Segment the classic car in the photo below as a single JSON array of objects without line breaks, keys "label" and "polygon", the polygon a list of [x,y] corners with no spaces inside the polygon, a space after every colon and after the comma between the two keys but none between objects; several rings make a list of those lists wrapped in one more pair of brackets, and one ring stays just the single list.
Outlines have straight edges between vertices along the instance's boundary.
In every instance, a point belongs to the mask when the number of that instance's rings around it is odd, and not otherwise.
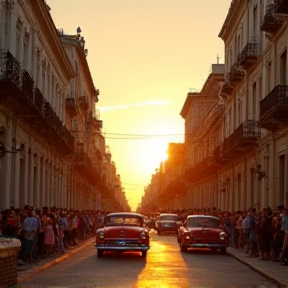
[{"label": "classic car", "polygon": [[178,231],[178,242],[180,246],[181,251],[187,252],[189,248],[208,248],[214,251],[220,250],[222,254],[225,254],[229,243],[229,238],[227,234],[220,228],[220,219],[217,217],[209,215],[189,215],[184,222],[183,226],[180,227]]},{"label": "classic car", "polygon": [[182,223],[178,215],[177,214],[169,213],[161,213],[158,217],[157,221],[156,222],[156,228],[158,235],[162,235],[163,232],[173,232],[177,234],[178,230]]},{"label": "classic car", "polygon": [[97,256],[102,257],[105,251],[116,251],[120,252],[131,251],[139,251],[142,253],[142,257],[146,257],[147,252],[150,248],[150,238],[148,229],[144,225],[144,219],[142,215],[137,213],[127,212],[121,212],[117,213],[111,213],[105,216],[103,223],[103,227],[96,231],[96,235],[95,246],[97,250]]}]

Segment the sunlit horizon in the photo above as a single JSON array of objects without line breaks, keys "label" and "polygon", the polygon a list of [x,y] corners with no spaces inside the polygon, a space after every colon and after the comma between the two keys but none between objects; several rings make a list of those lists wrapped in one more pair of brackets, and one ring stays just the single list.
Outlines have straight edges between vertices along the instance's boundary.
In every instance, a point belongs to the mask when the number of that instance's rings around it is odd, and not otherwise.
[{"label": "sunlit horizon", "polygon": [[[143,195],[144,187],[149,185],[152,175],[166,156],[168,144],[172,142],[176,143],[183,142],[184,121],[179,114],[183,106],[188,93],[191,89],[200,91],[211,70],[211,65],[217,62],[224,63],[224,42],[218,37],[232,0],[223,0],[219,1],[211,0],[200,1],[182,0],[167,0],[163,1],[147,0],[110,0],[106,1],[88,0],[81,1],[86,5],[80,5],[78,0],[47,0],[56,28],[62,28],[65,33],[76,33],[77,26],[81,28],[81,35],[85,40],[85,48],[88,52],[87,59],[94,84],[100,92],[99,101],[96,105],[103,123],[103,135],[106,139],[106,144],[111,148],[112,158],[120,175],[126,195],[132,210],[136,209]],[[175,135],[153,139],[115,139],[111,137],[111,133],[118,134],[145,135]],[[124,183],[130,183],[138,186],[130,186]]]}]

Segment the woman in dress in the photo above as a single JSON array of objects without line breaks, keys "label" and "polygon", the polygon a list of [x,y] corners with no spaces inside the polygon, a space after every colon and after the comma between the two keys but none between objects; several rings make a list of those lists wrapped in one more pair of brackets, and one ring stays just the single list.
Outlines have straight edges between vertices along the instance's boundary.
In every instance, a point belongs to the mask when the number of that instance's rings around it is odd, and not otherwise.
[{"label": "woman in dress", "polygon": [[47,217],[45,225],[44,234],[45,232],[44,242],[47,256],[51,256],[53,252],[53,248],[55,243],[55,236],[53,226],[53,219],[50,218],[52,217]]}]

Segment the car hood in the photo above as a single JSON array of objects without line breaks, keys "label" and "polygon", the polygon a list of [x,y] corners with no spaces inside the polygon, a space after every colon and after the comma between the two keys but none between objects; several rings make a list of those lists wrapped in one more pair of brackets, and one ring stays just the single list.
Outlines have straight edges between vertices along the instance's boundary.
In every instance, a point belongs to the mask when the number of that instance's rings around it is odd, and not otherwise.
[{"label": "car hood", "polygon": [[143,232],[144,228],[140,227],[123,226],[119,227],[115,226],[110,226],[112,227],[106,227],[104,228],[105,238],[138,238],[142,230]]}]

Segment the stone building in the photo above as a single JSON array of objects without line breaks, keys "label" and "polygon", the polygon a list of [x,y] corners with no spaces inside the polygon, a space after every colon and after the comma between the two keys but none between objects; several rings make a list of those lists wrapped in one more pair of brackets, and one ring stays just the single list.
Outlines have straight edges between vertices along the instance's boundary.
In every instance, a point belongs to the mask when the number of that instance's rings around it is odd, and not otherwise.
[{"label": "stone building", "polygon": [[85,47],[85,42],[80,30],[76,31],[75,35],[65,35],[63,31],[57,30],[50,14],[50,9],[44,0],[30,0],[24,1],[0,0],[0,51],[1,55],[0,70],[0,202],[0,210],[9,207],[12,201],[15,207],[22,207],[28,203],[37,207],[52,206],[76,209],[95,209],[97,200],[104,190],[109,183],[103,182],[105,172],[102,168],[106,162],[105,155],[105,140],[101,132],[102,122],[97,114],[96,104],[98,100],[99,90],[95,88],[86,58],[88,51]]},{"label": "stone building", "polygon": [[[212,65],[212,71],[199,93],[189,93],[180,114],[185,120],[185,138],[186,154],[182,161],[186,169],[181,178],[186,180],[186,189],[182,203],[186,203],[186,208],[197,208],[215,207],[222,210],[236,211],[253,207],[260,209],[269,206],[273,209],[280,204],[288,205],[288,87],[288,62],[287,58],[288,40],[288,0],[246,0],[233,0],[223,25],[218,36],[224,41],[225,51],[225,63],[223,68],[220,64]],[[172,199],[177,200],[177,192],[169,194]]]}]

